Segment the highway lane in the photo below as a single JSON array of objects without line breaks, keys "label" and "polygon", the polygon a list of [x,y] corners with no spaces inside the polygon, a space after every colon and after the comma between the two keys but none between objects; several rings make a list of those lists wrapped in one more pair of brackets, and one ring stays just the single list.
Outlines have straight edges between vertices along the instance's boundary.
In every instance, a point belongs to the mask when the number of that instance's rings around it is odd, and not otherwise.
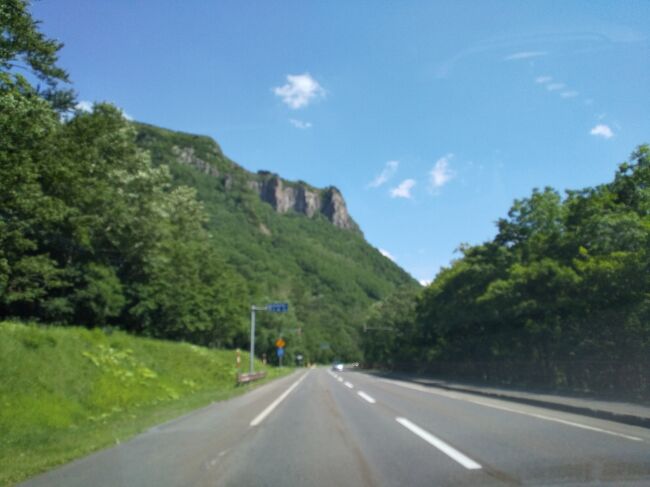
[{"label": "highway lane", "polygon": [[101,486],[170,486],[215,485],[212,472],[225,455],[254,432],[250,426],[250,421],[281,394],[298,377],[297,373],[265,385],[246,394],[226,401],[216,403],[155,427],[129,441],[93,454],[36,477],[23,484],[27,486],[72,486],[76,487]]},{"label": "highway lane", "polygon": [[95,454],[33,479],[24,485],[102,486],[261,485],[305,486],[338,485],[410,485],[650,485],[650,430],[617,423],[467,394],[456,393],[352,371],[337,373],[322,368],[296,373],[237,398],[218,403],[155,428],[126,443]]},{"label": "highway lane", "polygon": [[468,394],[458,393],[407,382],[376,378],[360,373],[342,374],[359,389],[371,395],[377,402],[406,417],[459,449],[482,466],[484,472],[506,483],[539,485],[578,484],[597,481],[618,485],[627,480],[632,485],[650,485],[650,430],[618,423]]}]

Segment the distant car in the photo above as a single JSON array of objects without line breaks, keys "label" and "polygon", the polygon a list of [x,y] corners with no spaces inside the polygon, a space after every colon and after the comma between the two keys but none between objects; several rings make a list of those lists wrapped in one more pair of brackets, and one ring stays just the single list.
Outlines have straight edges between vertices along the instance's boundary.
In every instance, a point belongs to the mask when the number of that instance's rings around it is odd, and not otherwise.
[{"label": "distant car", "polygon": [[344,367],[342,363],[337,363],[333,365],[332,370],[336,371],[341,372],[343,371]]}]

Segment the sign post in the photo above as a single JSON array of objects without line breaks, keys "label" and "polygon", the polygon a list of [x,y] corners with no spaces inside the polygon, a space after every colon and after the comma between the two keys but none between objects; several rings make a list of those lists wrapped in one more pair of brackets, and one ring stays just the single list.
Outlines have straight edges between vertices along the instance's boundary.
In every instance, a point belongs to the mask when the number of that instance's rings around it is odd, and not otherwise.
[{"label": "sign post", "polygon": [[286,343],[282,337],[279,337],[275,342],[275,344],[277,348],[277,354],[279,361],[279,366],[281,369],[282,365],[282,360],[284,353],[284,348],[286,344]]},{"label": "sign post", "polygon": [[284,353],[284,348],[277,348],[277,354],[279,361],[279,366],[281,369],[282,365],[282,360]]},{"label": "sign post", "polygon": [[281,312],[288,312],[288,303],[272,303],[265,306],[259,306],[251,305],[251,321],[250,354],[250,361],[249,370],[250,374],[254,374],[254,362],[255,340],[255,312],[258,311]]}]

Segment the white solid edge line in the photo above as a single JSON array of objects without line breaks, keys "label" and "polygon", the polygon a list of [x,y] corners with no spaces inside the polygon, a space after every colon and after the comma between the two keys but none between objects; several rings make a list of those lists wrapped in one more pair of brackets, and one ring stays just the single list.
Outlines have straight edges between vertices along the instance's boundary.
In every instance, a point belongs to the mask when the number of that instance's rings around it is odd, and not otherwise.
[{"label": "white solid edge line", "polygon": [[250,426],[257,426],[292,392],[308,374],[309,372],[308,370],[303,376],[296,381],[284,392],[277,398],[266,408],[257,416],[250,422]]},{"label": "white solid edge line", "polygon": [[484,401],[462,397],[456,393],[449,393],[441,391],[435,391],[430,388],[418,385],[402,383],[398,381],[383,379],[379,379],[384,382],[391,383],[398,386],[427,393],[438,395],[487,407],[536,418],[588,430],[619,437],[633,441],[645,441],[641,438],[596,427],[535,413],[522,411],[504,406],[488,403]]},{"label": "white solid edge line", "polygon": [[351,389],[354,387],[350,382],[346,381],[345,380],[344,385],[347,387]]},{"label": "white solid edge line", "polygon": [[533,413],[526,413],[502,406],[491,405],[478,401],[471,401],[478,404],[519,414],[523,414],[540,419],[559,423],[579,428],[619,437],[634,441],[643,441],[643,439],[638,437],[615,432],[583,424],[539,414]]},{"label": "white solid edge line", "polygon": [[436,437],[427,431],[405,418],[397,417],[396,421],[431,445],[438,449],[467,469],[474,470],[483,468],[476,462],[457,450]]},{"label": "white solid edge line", "polygon": [[370,396],[362,391],[358,391],[357,394],[362,398],[368,402],[372,404],[376,403],[375,399]]}]

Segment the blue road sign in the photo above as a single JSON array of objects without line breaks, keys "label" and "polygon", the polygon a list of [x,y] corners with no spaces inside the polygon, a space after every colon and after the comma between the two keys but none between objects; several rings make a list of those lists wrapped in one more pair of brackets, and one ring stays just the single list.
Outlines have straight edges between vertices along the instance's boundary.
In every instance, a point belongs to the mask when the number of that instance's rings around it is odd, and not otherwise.
[{"label": "blue road sign", "polygon": [[282,357],[284,354],[284,348],[277,348],[277,355],[278,357]]},{"label": "blue road sign", "polygon": [[266,306],[266,310],[272,312],[277,312],[279,313],[288,311],[288,303],[271,303]]}]

